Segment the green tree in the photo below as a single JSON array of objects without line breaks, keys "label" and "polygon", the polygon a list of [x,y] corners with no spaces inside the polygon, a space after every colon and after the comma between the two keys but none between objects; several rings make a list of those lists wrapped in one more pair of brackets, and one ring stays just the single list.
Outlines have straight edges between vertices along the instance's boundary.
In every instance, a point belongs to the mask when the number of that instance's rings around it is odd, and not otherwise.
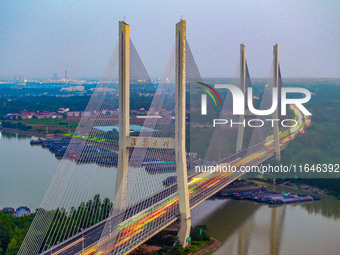
[{"label": "green tree", "polygon": [[17,240],[15,239],[17,238],[12,238],[7,248],[6,253],[8,255],[16,255],[18,253],[20,246]]}]

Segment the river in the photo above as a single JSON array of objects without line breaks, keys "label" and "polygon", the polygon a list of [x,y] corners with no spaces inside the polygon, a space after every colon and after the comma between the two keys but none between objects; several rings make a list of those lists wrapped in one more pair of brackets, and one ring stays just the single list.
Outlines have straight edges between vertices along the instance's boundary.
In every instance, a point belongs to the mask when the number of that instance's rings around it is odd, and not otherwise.
[{"label": "river", "polygon": [[[212,253],[218,255],[258,255],[289,255],[293,254],[304,255],[340,255],[340,201],[332,198],[322,197],[321,201],[273,207],[248,201],[238,201],[226,199],[222,200],[218,199],[206,201],[192,211],[192,219],[193,225],[207,224],[209,234],[222,242],[222,246]],[[31,137],[14,133],[0,132],[0,208],[7,206],[16,207],[24,205],[34,209],[39,206],[60,163],[50,151],[39,146],[31,146],[29,142]],[[276,191],[282,192],[291,191],[286,188],[276,187]]]},{"label": "river", "polygon": [[[211,254],[218,255],[288,255],[336,255],[340,254],[340,201],[333,198],[326,197],[322,197],[319,201],[273,207],[263,204],[256,203],[251,201],[241,201],[226,199],[222,199],[208,200],[192,211],[193,225],[207,225],[209,234],[222,242],[222,246]],[[276,187],[276,192],[285,192],[289,191],[298,193],[297,191],[284,188]]]},{"label": "river", "polygon": [[0,208],[7,206],[15,208],[25,205],[33,209],[37,208],[40,204],[55,173],[60,162],[50,153],[48,149],[43,149],[39,146],[31,146],[30,141],[31,137],[24,135],[0,131]]}]

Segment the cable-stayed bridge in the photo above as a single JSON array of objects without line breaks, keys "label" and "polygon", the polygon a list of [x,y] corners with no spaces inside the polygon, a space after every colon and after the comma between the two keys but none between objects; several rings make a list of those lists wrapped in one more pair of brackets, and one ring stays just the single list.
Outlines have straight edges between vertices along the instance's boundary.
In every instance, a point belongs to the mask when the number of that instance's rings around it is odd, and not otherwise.
[{"label": "cable-stayed bridge", "polygon": [[[260,128],[248,128],[240,125],[236,128],[221,127],[204,129],[207,121],[202,115],[197,103],[205,91],[212,97],[209,113],[216,102],[213,95],[208,90],[197,90],[198,86],[203,83],[186,38],[186,22],[182,19],[176,26],[176,37],[175,44],[161,79],[157,86],[153,85],[130,38],[130,26],[123,22],[119,22],[119,41],[106,67],[101,80],[93,94],[68,147],[20,250],[18,254],[125,254],[131,251],[160,231],[176,221],[180,222],[178,237],[183,246],[187,244],[191,225],[190,210],[194,208],[236,179],[241,177],[246,172],[239,171],[240,166],[255,166],[274,156],[280,160],[280,153],[311,121],[293,104],[289,108],[291,118],[298,124],[293,127],[279,128],[277,120],[272,126],[268,125]],[[275,44],[272,74],[261,98],[255,98],[260,109],[270,109],[271,97],[267,95],[270,88],[280,88],[282,83],[278,57],[278,45]],[[239,75],[232,83],[237,84],[245,95],[247,88],[252,86],[245,56],[245,46],[241,44],[240,55]],[[224,103],[220,97],[221,107],[215,114],[221,119],[229,117],[240,123],[244,123],[250,115],[233,116],[230,112],[230,92],[223,97]],[[195,171],[195,167],[211,165],[222,167],[232,166],[239,170],[218,172]],[[278,109],[273,114],[273,119],[279,119]],[[164,187],[164,180],[170,180],[170,186]],[[110,198],[102,200],[97,194]],[[186,151],[190,142],[190,154]],[[141,108],[131,107],[138,103]],[[200,142],[194,141],[200,136]],[[175,178],[171,172],[176,172]]]}]

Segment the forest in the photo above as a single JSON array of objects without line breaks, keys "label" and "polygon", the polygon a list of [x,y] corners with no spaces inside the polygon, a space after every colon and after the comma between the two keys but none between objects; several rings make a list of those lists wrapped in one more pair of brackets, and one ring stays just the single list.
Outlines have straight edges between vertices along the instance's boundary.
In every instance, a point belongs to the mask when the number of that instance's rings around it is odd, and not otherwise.
[{"label": "forest", "polygon": [[0,212],[0,255],[15,255],[18,251],[23,240],[34,218],[35,214],[31,214],[31,215],[18,218],[11,215]]}]

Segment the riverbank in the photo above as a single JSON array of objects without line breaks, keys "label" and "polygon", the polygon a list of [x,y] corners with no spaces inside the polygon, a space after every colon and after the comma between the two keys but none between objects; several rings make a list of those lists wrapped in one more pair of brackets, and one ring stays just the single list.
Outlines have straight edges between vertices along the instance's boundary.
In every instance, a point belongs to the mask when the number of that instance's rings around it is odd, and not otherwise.
[{"label": "riverbank", "polygon": [[218,240],[214,238],[212,238],[211,236],[210,241],[207,246],[201,248],[195,252],[194,253],[190,253],[190,255],[203,255],[214,251],[220,247],[222,243]]},{"label": "riverbank", "polygon": [[[336,199],[340,200],[340,198],[336,196],[328,194],[328,191],[325,190],[317,187],[314,187],[310,185],[303,183],[293,183],[289,181],[285,181],[281,183],[276,183],[273,187],[274,189],[275,185],[277,187],[286,188],[299,191],[302,192],[315,195],[322,196],[334,199]],[[254,179],[248,181],[260,185],[273,185],[273,183],[265,180],[258,180],[260,179],[252,180]]]},{"label": "riverbank", "polygon": [[[203,255],[214,251],[220,247],[222,243],[218,240],[214,238],[210,237],[210,241],[201,241],[198,245],[197,241],[194,241],[192,245],[190,245],[184,249],[185,254],[190,255]],[[161,246],[159,245],[147,244],[141,244],[136,250],[131,253],[135,255],[139,254],[148,255],[152,255],[159,254],[159,252],[163,252]],[[194,252],[190,252],[190,250],[195,250]],[[164,253],[167,254],[172,254],[170,253]]]},{"label": "riverbank", "polygon": [[208,228],[204,225],[199,225],[191,228],[190,239],[188,247],[183,248],[181,244],[179,243],[177,235],[178,229],[174,228],[173,230],[164,230],[160,232],[140,246],[134,250],[131,254],[143,254],[147,255],[168,254],[170,255],[173,254],[201,255],[212,252],[221,246],[221,242],[214,238],[211,238],[206,232]]},{"label": "riverbank", "polygon": [[23,134],[29,136],[33,136],[41,138],[46,138],[46,134],[33,132],[27,131],[25,131],[17,129],[8,128],[0,127],[0,131],[8,132],[12,133]]},{"label": "riverbank", "polygon": [[13,133],[27,135],[27,136],[31,136],[48,139],[58,137],[65,137],[65,135],[61,134],[50,134],[34,132],[21,130],[20,129],[16,129],[0,127],[0,131]]},{"label": "riverbank", "polygon": [[307,193],[320,195],[331,198],[337,198],[337,197],[327,194],[327,192],[325,190],[305,184],[296,184],[288,181],[283,183],[275,185],[286,188],[290,188],[296,190],[307,192]]}]

